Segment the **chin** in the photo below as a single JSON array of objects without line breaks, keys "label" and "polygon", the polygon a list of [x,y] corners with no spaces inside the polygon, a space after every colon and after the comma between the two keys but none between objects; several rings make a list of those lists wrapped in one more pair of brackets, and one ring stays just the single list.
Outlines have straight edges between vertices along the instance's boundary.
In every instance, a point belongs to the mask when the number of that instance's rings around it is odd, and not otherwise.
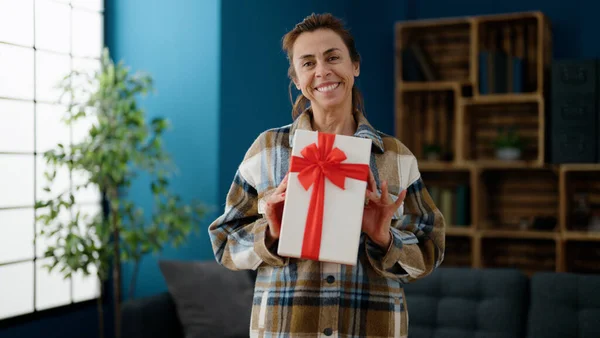
[{"label": "chin", "polygon": [[331,110],[339,107],[344,105],[345,101],[345,97],[332,97],[334,98],[322,99],[317,100],[317,105],[326,110]]}]

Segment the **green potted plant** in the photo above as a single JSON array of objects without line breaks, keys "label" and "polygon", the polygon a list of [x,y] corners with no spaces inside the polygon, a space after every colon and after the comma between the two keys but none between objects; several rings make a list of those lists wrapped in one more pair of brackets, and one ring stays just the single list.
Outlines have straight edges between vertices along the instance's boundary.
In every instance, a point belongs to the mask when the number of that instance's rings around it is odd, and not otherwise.
[{"label": "green potted plant", "polygon": [[[122,62],[116,64],[110,59],[108,50],[104,49],[101,60],[101,69],[93,74],[77,71],[70,72],[59,85],[64,98],[68,100],[68,112],[63,121],[68,124],[74,124],[81,120],[92,121],[91,126],[80,143],[69,145],[60,144],[43,154],[48,170],[44,173],[49,185],[43,189],[50,193],[58,169],[63,168],[85,174],[88,180],[73,185],[70,190],[57,192],[52,198],[36,201],[37,220],[42,226],[39,239],[49,239],[57,244],[48,247],[44,255],[52,262],[46,266],[50,271],[58,269],[66,279],[75,273],[94,274],[102,286],[107,279],[111,268],[114,286],[115,336],[120,337],[121,267],[122,262],[133,262],[134,270],[130,290],[132,296],[140,261],[145,255],[159,252],[167,245],[177,246],[183,243],[191,232],[198,229],[201,219],[207,211],[204,205],[196,201],[185,204],[178,195],[169,192],[169,180],[176,169],[163,147],[162,136],[169,126],[168,120],[160,117],[154,118],[148,123],[144,111],[138,106],[138,98],[154,90],[151,76],[140,72],[132,74]],[[73,209],[77,202],[74,192],[94,185],[101,192],[104,202],[104,211],[93,215],[74,213],[71,222],[61,222],[58,216],[61,211]],[[147,192],[153,196],[153,206],[145,210],[127,197],[126,191],[139,174],[145,174],[151,179]],[[100,296],[98,300],[99,336],[104,337],[102,304]]]},{"label": "green potted plant", "polygon": [[502,128],[502,127],[498,129],[498,134],[494,141],[493,145],[495,149],[495,154],[497,158],[504,161],[508,161],[517,160],[521,158],[523,146],[523,142],[521,138],[514,127]]}]

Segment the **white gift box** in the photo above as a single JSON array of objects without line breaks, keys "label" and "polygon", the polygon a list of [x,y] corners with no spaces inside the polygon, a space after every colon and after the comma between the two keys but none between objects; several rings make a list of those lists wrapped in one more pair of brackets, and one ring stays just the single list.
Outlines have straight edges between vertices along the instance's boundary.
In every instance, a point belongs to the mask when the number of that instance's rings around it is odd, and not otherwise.
[{"label": "white gift box", "polygon": [[[324,194],[322,218],[317,214],[318,205],[311,211],[316,214],[315,221],[307,223],[312,198],[316,198],[313,193],[318,184],[313,182],[307,190],[300,180],[300,172],[294,171],[293,158],[291,162],[278,247],[278,254],[282,256],[353,265],[357,262],[359,243],[361,231],[372,141],[368,139],[342,135],[321,134],[322,138],[329,137],[329,141],[333,141],[332,149],[339,148],[335,151],[339,155],[339,149],[345,155],[346,159],[340,162],[342,166],[353,164],[361,167],[363,180],[342,175],[343,189],[336,185],[325,175],[323,189]],[[305,158],[302,154],[303,149],[318,146],[322,152],[325,144],[320,144],[319,132],[301,130],[297,130],[294,136],[292,156]],[[307,227],[320,230],[313,225],[322,219],[322,225],[320,235],[321,241],[309,241],[304,238]],[[303,252],[303,246],[312,246],[312,255],[307,255],[308,250]],[[321,172],[318,165],[310,167]]]}]

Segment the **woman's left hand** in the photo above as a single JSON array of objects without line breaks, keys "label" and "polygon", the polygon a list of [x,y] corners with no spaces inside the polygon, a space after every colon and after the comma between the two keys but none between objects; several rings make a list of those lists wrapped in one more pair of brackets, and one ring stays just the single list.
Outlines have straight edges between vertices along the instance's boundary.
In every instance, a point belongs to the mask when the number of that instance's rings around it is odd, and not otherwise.
[{"label": "woman's left hand", "polygon": [[384,249],[388,248],[392,239],[390,231],[391,221],[394,214],[402,204],[406,195],[406,190],[404,190],[398,195],[398,199],[394,201],[389,197],[387,182],[383,181],[381,185],[381,196],[378,196],[375,181],[372,172],[370,172],[366,195],[368,203],[364,208],[362,226],[362,231],[366,233],[374,242]]}]

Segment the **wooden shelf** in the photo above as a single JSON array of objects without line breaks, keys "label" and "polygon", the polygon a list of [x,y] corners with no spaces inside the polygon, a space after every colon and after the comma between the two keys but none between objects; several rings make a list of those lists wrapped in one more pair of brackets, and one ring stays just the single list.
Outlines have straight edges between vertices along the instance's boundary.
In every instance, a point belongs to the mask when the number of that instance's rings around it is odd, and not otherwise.
[{"label": "wooden shelf", "polygon": [[539,239],[556,240],[559,236],[559,234],[555,232],[545,231],[516,230],[482,230],[480,235],[484,238],[493,238],[516,239]]},{"label": "wooden shelf", "polygon": [[[546,160],[547,125],[546,118],[547,85],[552,55],[552,37],[548,18],[540,11],[466,17],[405,21],[396,24],[395,77],[396,136],[415,154],[426,188],[446,218],[446,248],[444,266],[496,267],[517,268],[530,275],[540,271],[600,273],[600,232],[590,232],[574,224],[575,194],[585,194],[590,209],[600,217],[600,164],[549,164]],[[519,135],[527,142],[518,161],[497,160],[493,143],[500,127],[517,126]],[[430,143],[441,146],[443,155],[433,162],[425,152]]]},{"label": "wooden shelf", "polygon": [[542,94],[534,93],[510,93],[506,94],[494,94],[482,95],[475,97],[466,98],[462,98],[460,101],[461,104],[466,106],[471,105],[480,105],[501,104],[510,103],[508,104],[521,103],[534,103],[543,102],[544,98]]},{"label": "wooden shelf", "polygon": [[561,169],[562,170],[566,172],[579,172],[596,171],[600,171],[600,163],[596,164],[592,164],[585,163],[583,164],[564,164],[560,165]]},{"label": "wooden shelf", "polygon": [[475,232],[474,228],[471,226],[448,226],[446,229],[446,234],[450,236],[472,236],[476,233]]},{"label": "wooden shelf", "polygon": [[565,244],[566,267],[565,270],[577,273],[596,274],[600,273],[600,249],[600,244],[596,241],[570,241]]},{"label": "wooden shelf", "polygon": [[470,164],[466,163],[461,163],[438,161],[432,161],[422,160],[424,161],[419,161],[418,166],[420,171],[467,171],[472,169],[475,165]]},{"label": "wooden shelf", "polygon": [[477,223],[482,225],[483,229],[498,230],[519,230],[524,227],[528,230],[554,230],[558,228],[559,212],[559,177],[554,171],[546,169],[530,169],[526,170],[504,169],[505,170],[481,171],[480,182],[477,198],[480,203]]},{"label": "wooden shelf", "polygon": [[587,241],[600,242],[600,232],[593,232],[573,231],[568,231],[563,234],[564,239],[572,241]]},{"label": "wooden shelf", "polygon": [[546,82],[545,80],[549,73],[548,68],[552,57],[551,30],[548,18],[542,12],[523,12],[507,14],[481,16],[475,17],[472,37],[473,42],[471,53],[472,79],[475,85],[473,92],[475,97],[480,97],[502,93],[535,93],[542,95],[545,91]]},{"label": "wooden shelf", "polygon": [[481,255],[482,263],[482,267],[487,268],[514,268],[519,269],[528,275],[543,271],[556,271],[557,267],[556,258],[557,247],[554,239],[522,238],[510,238],[488,237],[483,239]]},{"label": "wooden shelf", "polygon": [[554,167],[546,164],[540,164],[537,160],[529,161],[517,160],[513,161],[491,160],[480,160],[478,161],[470,161],[474,167],[476,167],[482,170],[493,170],[497,169],[501,170],[506,169],[512,169],[516,170],[521,169],[525,170],[530,169],[550,169]]},{"label": "wooden shelf", "polygon": [[453,126],[453,122],[456,118],[455,114],[456,110],[456,92],[453,90],[423,90],[410,92],[404,91],[398,94],[401,98],[400,102],[404,113],[399,116],[397,121],[399,128],[397,133],[403,135],[402,139],[407,147],[411,150],[420,161],[426,160],[426,152],[428,147],[432,145],[438,146],[443,153],[451,153],[455,152],[456,142],[456,135]]},{"label": "wooden shelf", "polygon": [[589,164],[582,164],[576,165],[571,164],[562,166],[560,171],[561,183],[561,229],[568,234],[573,231],[580,234],[586,233],[590,230],[594,229],[594,220],[600,223],[600,172],[598,172],[599,165]]},{"label": "wooden shelf", "polygon": [[468,267],[474,265],[472,251],[473,253],[473,242],[470,237],[464,236],[448,236],[446,239],[446,248],[447,248],[444,261],[442,263],[443,266],[453,266]]},{"label": "wooden shelf", "polygon": [[[572,226],[573,193],[580,192],[588,194],[592,209],[600,209],[600,164],[551,164],[546,162],[546,100],[548,79],[552,54],[552,38],[549,20],[543,13],[535,11],[464,17],[407,21],[396,23],[395,78],[396,135],[415,155],[427,189],[444,215],[448,215],[446,258],[443,264],[447,266],[496,267],[515,267],[530,275],[539,271],[584,271],[599,273],[600,247],[600,233],[580,231]],[[499,130],[516,125],[519,136],[526,141],[521,158],[515,161],[498,161],[493,145]],[[441,146],[443,154],[433,161],[426,151],[431,144]],[[459,218],[465,225],[456,225]]]},{"label": "wooden shelf", "polygon": [[515,101],[511,102],[489,102],[473,104],[464,104],[458,112],[458,120],[462,122],[457,141],[457,160],[472,161],[490,161],[496,159],[494,143],[502,130],[512,130],[522,139],[522,148],[521,161],[528,163],[535,163],[539,166],[544,164],[545,149],[544,144],[545,140],[544,103],[538,100],[530,102]]},{"label": "wooden shelf", "polygon": [[459,162],[455,161],[450,162],[440,161],[433,161],[421,160],[418,164],[420,171],[456,171],[479,170],[479,171],[486,170],[497,170],[514,169],[516,170],[521,169],[525,170],[532,169],[546,169],[556,171],[560,170],[561,165],[545,164],[540,164],[536,161],[512,161],[490,160],[466,161]]},{"label": "wooden shelf", "polygon": [[400,91],[434,91],[455,90],[459,90],[461,87],[470,85],[470,81],[400,81],[397,86]]}]

